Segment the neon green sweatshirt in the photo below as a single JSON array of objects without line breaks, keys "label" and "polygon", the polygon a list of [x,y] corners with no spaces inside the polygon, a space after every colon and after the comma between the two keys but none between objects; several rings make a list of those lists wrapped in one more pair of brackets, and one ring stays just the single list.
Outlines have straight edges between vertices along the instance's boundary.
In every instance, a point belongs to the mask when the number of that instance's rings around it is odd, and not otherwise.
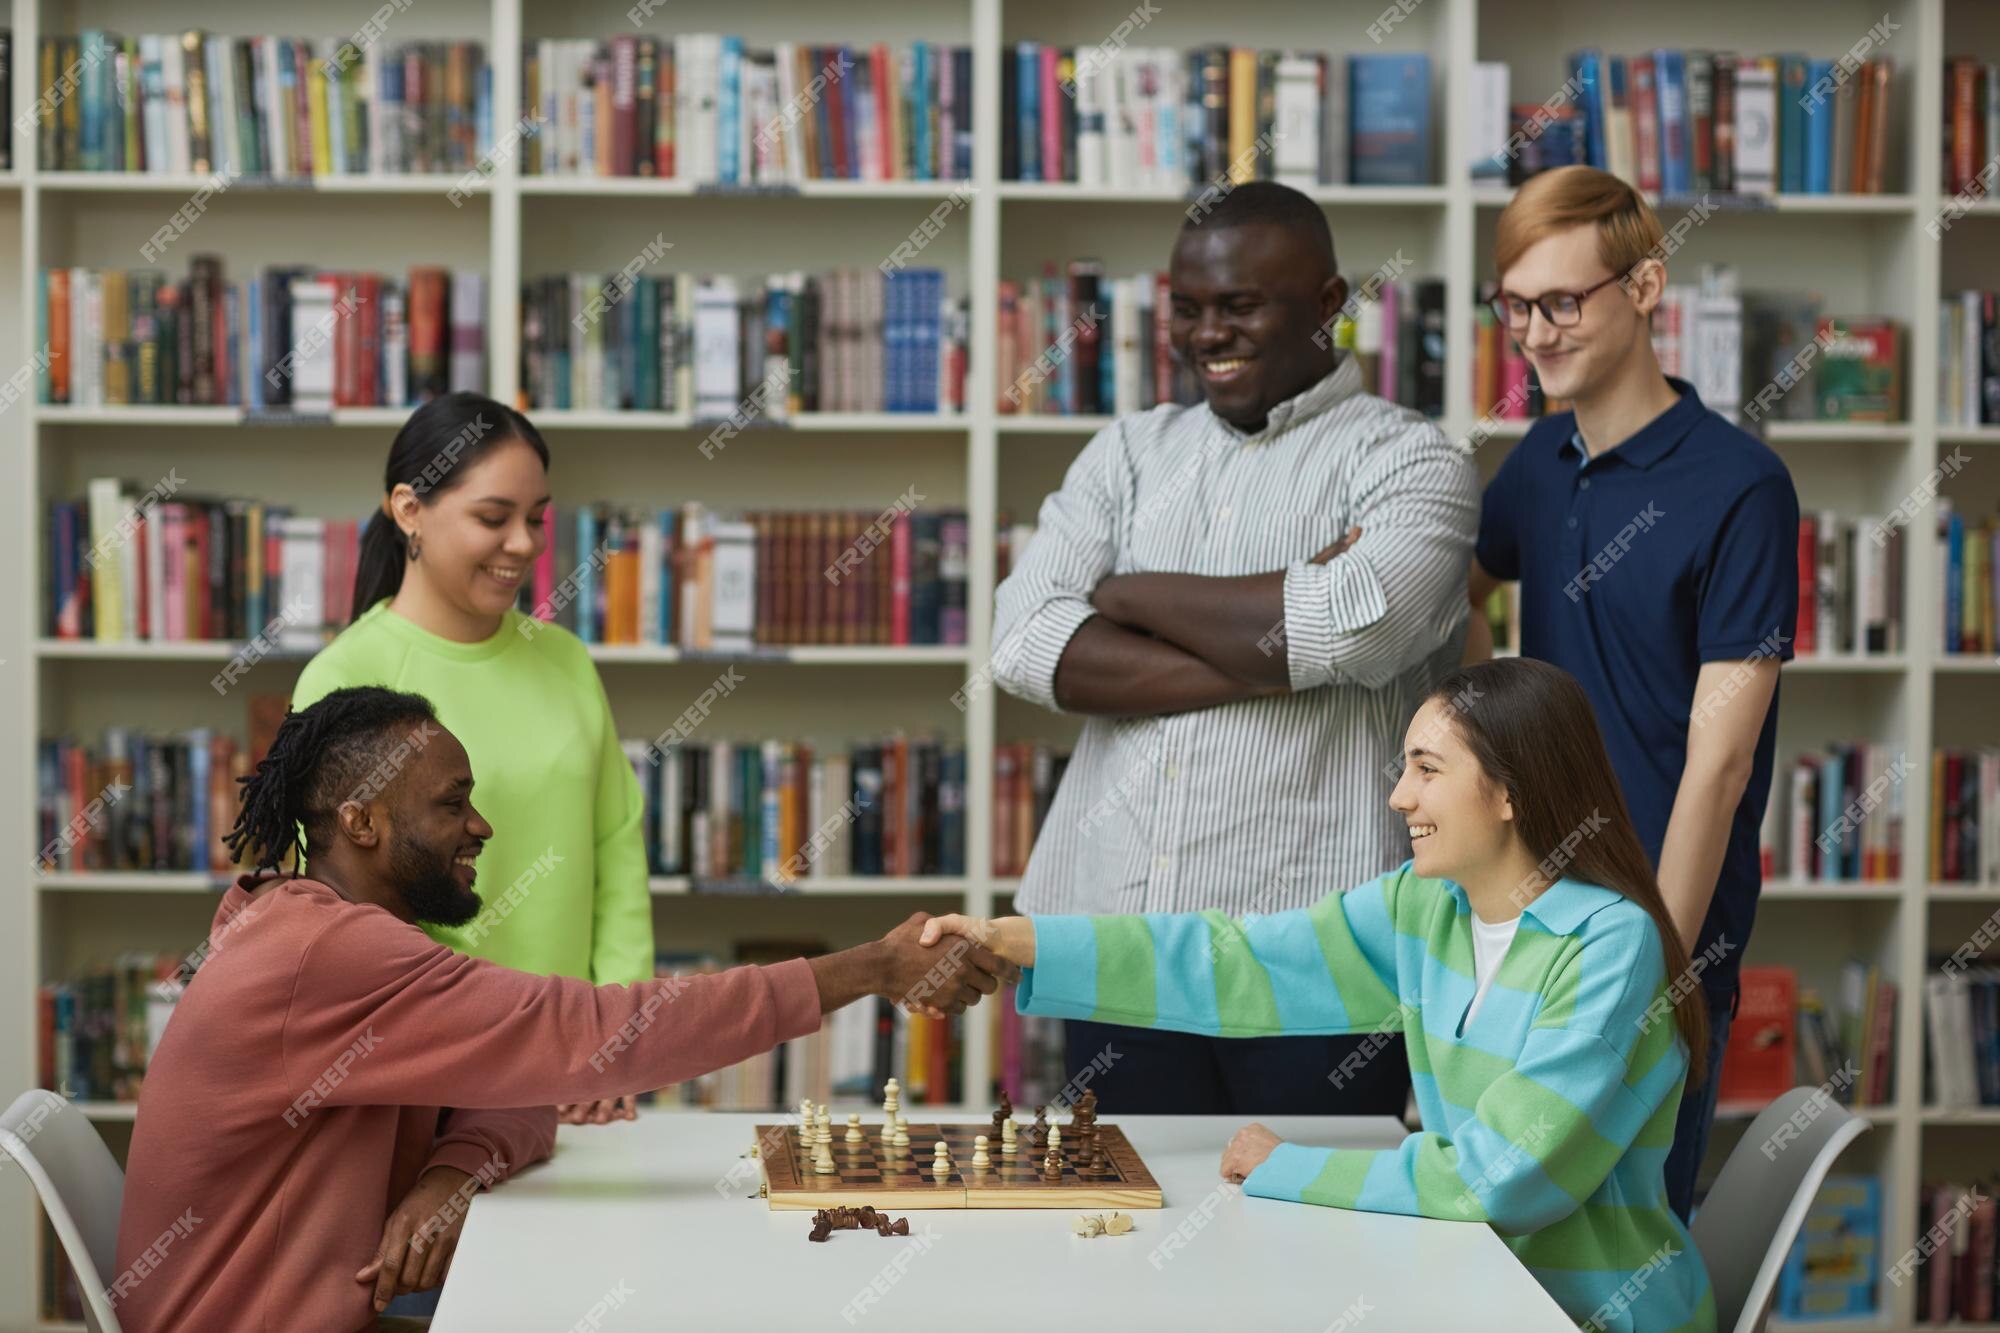
[{"label": "neon green sweatshirt", "polygon": [[425,926],[432,939],[463,952],[536,974],[584,977],[595,984],[628,983],[653,976],[653,936],[641,790],[622,748],[601,681],[584,645],[570,632],[550,624],[522,633],[529,618],[510,610],[496,635],[480,643],[458,643],[433,634],[389,610],[385,598],[306,664],[292,701],[300,709],[342,687],[375,685],[424,695],[468,754],[475,784],[472,802],[495,830],[477,862],[476,891],[486,904],[478,918],[462,927]]}]

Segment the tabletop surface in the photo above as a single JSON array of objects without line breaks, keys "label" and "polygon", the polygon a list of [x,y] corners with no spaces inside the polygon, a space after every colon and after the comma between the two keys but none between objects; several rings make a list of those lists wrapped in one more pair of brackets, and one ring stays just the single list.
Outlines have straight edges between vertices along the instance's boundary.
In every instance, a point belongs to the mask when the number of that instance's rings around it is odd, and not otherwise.
[{"label": "tabletop surface", "polygon": [[[1363,1213],[1253,1198],[1219,1179],[1220,1151],[1243,1117],[1106,1116],[1122,1128],[1161,1182],[1165,1207],[1131,1212],[1137,1228],[1122,1237],[1079,1238],[1070,1227],[1083,1210],[893,1210],[911,1222],[907,1238],[839,1230],[827,1243],[809,1243],[810,1212],[773,1212],[756,1194],[761,1175],[748,1150],[754,1124],[778,1122],[775,1114],[642,1113],[638,1122],[560,1128],[555,1157],[473,1201],[432,1328],[438,1333],[478,1330],[841,1329],[952,1331],[1004,1327],[1175,1330],[1236,1326],[1307,1333],[1481,1329],[1483,1333],[1559,1333],[1574,1327],[1487,1225]],[[1289,1141],[1329,1146],[1390,1147],[1407,1132],[1392,1118],[1276,1117],[1265,1122]]]}]

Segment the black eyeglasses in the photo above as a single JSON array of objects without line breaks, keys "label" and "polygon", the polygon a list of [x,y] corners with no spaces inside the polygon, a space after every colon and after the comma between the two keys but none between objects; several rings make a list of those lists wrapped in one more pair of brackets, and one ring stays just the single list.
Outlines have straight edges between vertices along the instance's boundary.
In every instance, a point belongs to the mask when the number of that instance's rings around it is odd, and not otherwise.
[{"label": "black eyeglasses", "polygon": [[1574,326],[1581,321],[1582,303],[1595,292],[1627,276],[1629,268],[1583,290],[1550,292],[1536,298],[1529,298],[1502,291],[1490,299],[1489,304],[1502,324],[1512,330],[1525,329],[1529,324],[1532,309],[1539,309],[1549,324],[1558,327]]}]

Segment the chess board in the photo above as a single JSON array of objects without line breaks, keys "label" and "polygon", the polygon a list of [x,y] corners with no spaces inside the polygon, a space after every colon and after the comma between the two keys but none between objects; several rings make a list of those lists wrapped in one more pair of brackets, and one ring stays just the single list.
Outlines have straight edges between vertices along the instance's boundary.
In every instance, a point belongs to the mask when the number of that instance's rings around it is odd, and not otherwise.
[{"label": "chess board", "polygon": [[[1030,1147],[1025,1127],[1017,1154],[1004,1156],[995,1142],[988,1146],[993,1165],[982,1172],[971,1167],[975,1135],[992,1133],[990,1124],[909,1123],[910,1147],[900,1150],[883,1144],[880,1124],[862,1125],[863,1143],[844,1143],[845,1126],[834,1126],[832,1148],[836,1171],[816,1175],[796,1129],[775,1125],[756,1126],[758,1155],[762,1163],[770,1207],[774,1210],[808,1210],[866,1203],[882,1208],[1070,1208],[1157,1209],[1164,1206],[1160,1186],[1119,1128],[1099,1123],[1096,1133],[1105,1150],[1106,1166],[1100,1171],[1078,1161],[1074,1143],[1064,1142],[1064,1167],[1060,1182],[1043,1180],[1040,1155]],[[940,1138],[949,1145],[953,1165],[942,1181],[933,1175],[933,1146]]]}]

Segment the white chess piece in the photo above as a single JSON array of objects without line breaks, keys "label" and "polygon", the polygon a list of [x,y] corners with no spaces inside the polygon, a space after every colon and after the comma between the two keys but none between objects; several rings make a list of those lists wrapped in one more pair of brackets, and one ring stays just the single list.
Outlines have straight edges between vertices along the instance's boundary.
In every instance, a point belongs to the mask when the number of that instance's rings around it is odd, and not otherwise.
[{"label": "white chess piece", "polygon": [[1018,1152],[1018,1127],[1016,1121],[1010,1116],[1003,1124],[1002,1145],[1002,1155],[1012,1155]]},{"label": "white chess piece", "polygon": [[848,1125],[845,1136],[845,1142],[850,1145],[864,1143],[864,1136],[861,1129],[859,1113],[851,1113],[848,1118]]},{"label": "white chess piece", "polygon": [[832,1135],[829,1109],[822,1103],[818,1109],[816,1121],[817,1129],[817,1138],[819,1143],[830,1148],[832,1140]]},{"label": "white chess piece", "polygon": [[934,1149],[933,1172],[935,1178],[941,1181],[949,1175],[951,1167],[948,1146],[945,1141],[940,1140],[935,1142]]},{"label": "white chess piece", "polygon": [[822,1141],[815,1145],[813,1164],[815,1174],[831,1174],[836,1170],[829,1143]]},{"label": "white chess piece", "polygon": [[892,1143],[895,1148],[908,1148],[912,1142],[908,1132],[907,1123],[899,1119],[895,1127]]},{"label": "white chess piece", "polygon": [[975,1170],[984,1170],[990,1168],[991,1164],[988,1135],[977,1135],[974,1140],[974,1149],[971,1164]]},{"label": "white chess piece", "polygon": [[1047,1142],[1048,1151],[1055,1152],[1059,1151],[1061,1138],[1059,1125],[1050,1124]]}]

